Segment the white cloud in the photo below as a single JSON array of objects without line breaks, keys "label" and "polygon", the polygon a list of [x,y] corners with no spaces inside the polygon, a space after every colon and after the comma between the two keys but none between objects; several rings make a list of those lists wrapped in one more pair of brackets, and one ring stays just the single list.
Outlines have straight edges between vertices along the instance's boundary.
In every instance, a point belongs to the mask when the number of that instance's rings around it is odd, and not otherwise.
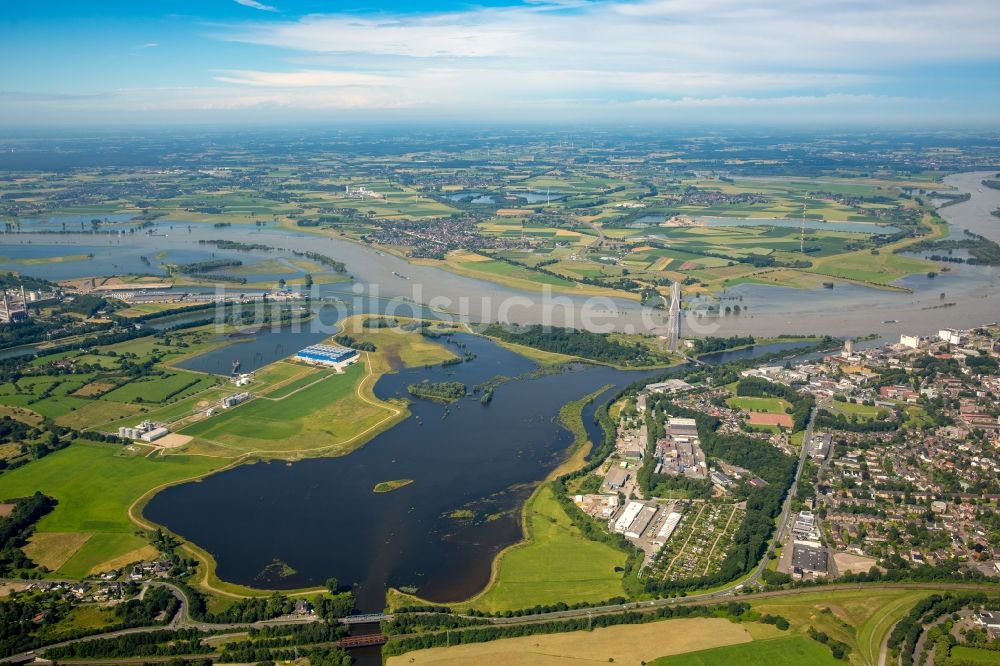
[{"label": "white cloud", "polygon": [[255,0],[233,0],[238,4],[251,8],[264,11],[274,12],[278,11],[276,7],[264,4]]},{"label": "white cloud", "polygon": [[158,43],[152,42],[148,42],[150,43],[145,43],[140,45],[135,48],[139,49],[145,49],[154,48],[159,46]]}]

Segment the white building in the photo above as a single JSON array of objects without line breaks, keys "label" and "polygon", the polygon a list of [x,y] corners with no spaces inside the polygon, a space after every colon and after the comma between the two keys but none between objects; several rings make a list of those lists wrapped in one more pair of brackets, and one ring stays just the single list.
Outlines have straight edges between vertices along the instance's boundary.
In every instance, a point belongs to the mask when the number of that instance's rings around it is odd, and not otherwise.
[{"label": "white building", "polygon": [[619,533],[624,533],[634,521],[644,507],[643,503],[635,501],[631,501],[626,506],[619,518],[614,522],[613,531]]},{"label": "white building", "polygon": [[919,336],[909,335],[901,335],[900,340],[900,345],[910,348],[915,349],[919,347],[921,341]]}]

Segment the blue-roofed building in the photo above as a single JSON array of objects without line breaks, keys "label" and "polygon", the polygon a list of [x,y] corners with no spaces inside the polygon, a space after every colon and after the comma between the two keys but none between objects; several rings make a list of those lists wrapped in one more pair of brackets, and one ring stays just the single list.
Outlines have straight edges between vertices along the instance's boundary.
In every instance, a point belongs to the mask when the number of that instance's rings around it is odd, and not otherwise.
[{"label": "blue-roofed building", "polygon": [[319,365],[334,368],[339,371],[358,360],[359,356],[356,350],[338,345],[316,344],[300,350],[295,356],[295,360],[314,365]]}]

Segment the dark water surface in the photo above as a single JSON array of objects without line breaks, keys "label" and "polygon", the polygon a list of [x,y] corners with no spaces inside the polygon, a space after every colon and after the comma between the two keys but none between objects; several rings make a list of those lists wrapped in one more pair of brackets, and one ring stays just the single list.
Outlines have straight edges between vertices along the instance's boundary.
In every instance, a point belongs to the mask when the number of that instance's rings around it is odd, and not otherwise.
[{"label": "dark water surface", "polygon": [[[411,408],[413,416],[344,457],[248,465],[160,492],[148,505],[144,514],[205,548],[217,558],[219,577],[242,584],[283,589],[320,585],[331,575],[356,588],[359,609],[368,611],[382,609],[386,586],[418,588],[421,596],[436,601],[454,601],[478,592],[488,581],[492,559],[498,551],[522,538],[518,509],[531,491],[564,457],[572,436],[558,424],[559,407],[609,384],[620,387],[663,371],[630,372],[579,364],[566,372],[511,380],[497,388],[492,403],[484,407],[475,396],[449,406],[416,399]],[[462,334],[445,343],[477,355],[474,361],[452,366],[410,369],[382,377],[375,388],[380,398],[405,395],[407,385],[425,378],[435,381],[461,381],[470,388],[498,375],[514,377],[534,370],[535,364],[482,338]],[[415,482],[391,493],[375,494],[372,488],[381,481],[406,478]],[[449,515],[458,510],[473,512],[474,519],[458,519]],[[288,565],[279,577],[275,561]]]}]

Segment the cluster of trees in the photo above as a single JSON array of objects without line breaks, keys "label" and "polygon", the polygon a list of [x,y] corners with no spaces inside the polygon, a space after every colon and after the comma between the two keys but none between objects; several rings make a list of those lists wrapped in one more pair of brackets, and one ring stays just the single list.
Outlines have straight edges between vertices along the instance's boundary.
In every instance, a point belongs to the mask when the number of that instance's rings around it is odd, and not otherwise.
[{"label": "cluster of trees", "polygon": [[305,657],[311,666],[350,666],[353,662],[353,658],[345,651],[337,647],[324,646],[306,647],[292,647],[271,649],[260,647],[254,644],[245,642],[237,645],[227,644],[220,658],[221,663],[244,663],[273,664],[277,661],[290,662]]},{"label": "cluster of trees", "polygon": [[904,666],[912,666],[916,644],[925,626],[945,615],[950,614],[970,605],[986,603],[988,597],[984,592],[940,595],[933,594],[919,601],[908,614],[898,621],[889,636],[887,644],[892,653],[900,655],[900,663]]},{"label": "cluster of trees", "polygon": [[[746,494],[746,515],[733,537],[732,545],[716,573],[696,578],[673,581],[646,579],[645,590],[665,595],[703,587],[709,587],[730,581],[750,571],[765,553],[768,540],[774,528],[774,520],[780,513],[783,501],[794,478],[795,460],[776,448],[743,435],[719,434],[720,421],[715,417],[671,403],[665,396],[659,396],[655,407],[676,416],[694,418],[697,424],[701,446],[707,456],[722,459],[730,463],[750,470],[768,484],[762,487],[743,487]],[[650,402],[647,409],[653,409]]]},{"label": "cluster of trees", "polygon": [[54,499],[37,492],[32,496],[13,500],[14,507],[9,516],[0,519],[0,575],[8,576],[17,569],[34,568],[33,564],[20,549],[25,544],[33,529],[34,524],[45,515],[52,511],[56,504]]},{"label": "cluster of trees", "polygon": [[224,268],[239,267],[244,263],[240,260],[234,259],[214,259],[203,261],[176,265],[175,268],[178,272],[186,274],[203,274],[217,271]]},{"label": "cluster of trees", "polygon": [[87,659],[168,656],[200,654],[211,652],[200,640],[205,635],[197,629],[186,629],[182,630],[161,630],[130,634],[113,638],[99,639],[74,643],[46,650],[46,659]]},{"label": "cluster of trees", "polygon": [[322,265],[326,266],[338,273],[342,273],[346,272],[346,264],[322,254],[310,251],[301,251],[293,250],[293,255],[300,257],[304,257]]},{"label": "cluster of trees", "polygon": [[629,624],[642,624],[665,619],[691,617],[725,617],[739,621],[750,609],[749,603],[741,602],[731,602],[725,606],[715,607],[697,605],[664,607],[648,613],[626,612],[619,614],[571,618],[520,625],[492,625],[476,627],[458,631],[433,633],[404,638],[386,644],[383,649],[384,656],[395,656],[414,650],[443,646],[485,642],[505,638],[588,630],[598,628]]},{"label": "cluster of trees", "polygon": [[61,619],[63,612],[67,605],[59,600],[55,593],[43,593],[45,594],[17,595],[0,599],[0,657],[5,657],[36,648],[44,642],[37,635]]},{"label": "cluster of trees", "polygon": [[320,644],[336,643],[348,633],[347,627],[339,623],[311,623],[298,625],[251,628],[248,632],[247,640],[227,643],[219,662],[235,663],[274,662],[280,660],[291,660],[307,655],[312,665],[321,664],[335,666],[347,666],[352,663],[347,653],[334,646]]},{"label": "cluster of trees", "polygon": [[830,649],[833,657],[837,659],[846,660],[850,651],[850,647],[846,644],[830,637],[824,632],[816,630],[814,627],[810,626],[808,631],[811,638],[823,644],[827,645]]},{"label": "cluster of trees", "polygon": [[70,312],[83,315],[89,317],[103,309],[114,309],[115,306],[109,301],[99,296],[88,294],[76,294],[72,300],[62,303],[59,307],[65,312]]},{"label": "cluster of trees", "polygon": [[812,410],[815,405],[815,400],[812,395],[800,393],[791,387],[766,380],[759,377],[747,377],[742,379],[737,383],[736,392],[738,396],[759,397],[774,397],[783,399],[792,404],[793,431],[797,432],[806,429]]},{"label": "cluster of trees", "polygon": [[454,402],[460,399],[466,395],[467,388],[464,383],[455,381],[435,382],[431,382],[425,379],[421,382],[407,385],[407,391],[415,397],[448,403]]},{"label": "cluster of trees", "polygon": [[[189,604],[189,612],[192,618],[202,622],[213,623],[251,623],[270,619],[291,613],[295,608],[296,602],[288,597],[276,591],[267,597],[256,597],[239,600],[223,611],[215,613],[209,611],[203,594],[181,581],[174,579],[171,583],[181,590]],[[332,595],[319,595],[310,600],[316,614],[329,622],[350,615],[354,608],[353,593],[346,592]]]},{"label": "cluster of trees", "polygon": [[698,338],[694,340],[694,351],[698,354],[702,354],[722,351],[738,347],[753,345],[756,339],[752,336],[737,336],[723,337],[707,336],[704,338]]},{"label": "cluster of trees", "polygon": [[490,620],[483,618],[471,618],[459,616],[448,613],[401,614],[398,610],[394,615],[394,620],[382,622],[382,630],[385,635],[407,634],[448,629],[453,629],[488,624]]},{"label": "cluster of trees", "polygon": [[367,341],[359,341],[352,336],[344,334],[335,337],[335,341],[339,344],[361,351],[365,351],[372,352],[376,351],[376,346],[374,343]]},{"label": "cluster of trees", "polygon": [[626,366],[645,366],[663,363],[665,359],[657,356],[639,342],[631,345],[614,340],[606,334],[599,334],[584,330],[536,325],[516,325],[506,326],[493,323],[482,331],[484,335],[546,351],[580,357],[600,362]]},{"label": "cluster of trees", "polygon": [[362,324],[364,328],[374,329],[389,328],[395,328],[400,326],[400,322],[394,318],[382,317],[370,317],[363,320]]},{"label": "cluster of trees", "polygon": [[853,432],[865,433],[894,431],[900,427],[898,420],[883,420],[879,419],[859,420],[855,414],[850,417],[840,413],[834,413],[822,408],[817,414],[815,423],[817,427]]},{"label": "cluster of trees", "polygon": [[114,607],[114,613],[124,627],[134,627],[158,624],[165,624],[171,620],[180,607],[180,602],[169,588],[159,586],[148,588],[142,599],[132,599]]},{"label": "cluster of trees", "polygon": [[993,241],[982,236],[966,231],[966,237],[961,239],[925,240],[899,250],[901,251],[916,252],[930,251],[947,252],[949,256],[954,250],[966,250],[971,256],[967,259],[947,257],[940,258],[955,263],[967,263],[971,265],[984,265],[993,266],[1000,265],[1000,245]]}]

